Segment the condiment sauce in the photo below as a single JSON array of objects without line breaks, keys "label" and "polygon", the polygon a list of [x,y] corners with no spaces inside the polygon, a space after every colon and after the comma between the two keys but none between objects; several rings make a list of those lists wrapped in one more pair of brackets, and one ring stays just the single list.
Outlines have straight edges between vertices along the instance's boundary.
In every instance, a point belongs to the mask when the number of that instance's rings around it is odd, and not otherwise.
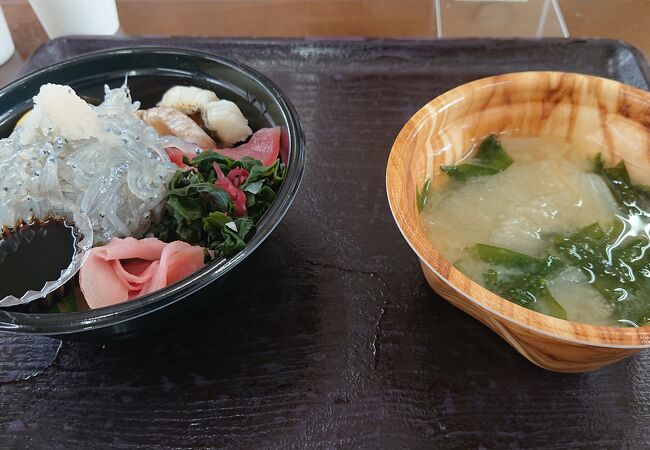
[{"label": "condiment sauce", "polygon": [[46,282],[57,280],[61,274],[70,264],[74,255],[76,242],[79,236],[73,225],[69,224],[63,219],[50,217],[43,221],[36,219],[29,223],[19,222],[14,228],[4,227],[0,242],[0,299],[8,295],[12,295],[19,298],[30,290],[40,291]]}]

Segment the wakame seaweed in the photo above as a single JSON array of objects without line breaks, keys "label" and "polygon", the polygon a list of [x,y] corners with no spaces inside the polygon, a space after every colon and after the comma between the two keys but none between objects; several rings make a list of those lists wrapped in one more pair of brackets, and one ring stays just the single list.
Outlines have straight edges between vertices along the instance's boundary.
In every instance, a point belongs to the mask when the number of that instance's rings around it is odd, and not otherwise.
[{"label": "wakame seaweed", "polygon": [[600,176],[604,180],[615,199],[624,211],[628,214],[633,215],[637,215],[642,212],[646,212],[650,211],[650,189],[648,186],[632,184],[624,161],[622,160],[617,164],[612,167],[605,168],[602,157],[599,153],[595,159],[593,165],[593,172]]},{"label": "wakame seaweed", "polygon": [[506,153],[501,144],[495,135],[491,135],[482,141],[476,154],[470,163],[465,163],[457,165],[442,165],[440,169],[453,179],[459,181],[464,181],[471,178],[496,174],[508,168],[513,162],[512,158]]},{"label": "wakame seaweed", "polygon": [[[168,196],[162,219],[152,230],[155,236],[166,242],[180,240],[193,244],[200,244],[224,256],[229,256],[243,249],[247,238],[257,222],[268,209],[276,196],[285,174],[285,167],[279,159],[269,166],[264,166],[260,161],[247,157],[236,161],[211,151],[206,151],[194,157],[190,162],[186,157],[183,161],[192,168],[188,170],[178,170],[170,182]],[[215,162],[226,176],[232,169],[241,168],[248,172],[246,179],[238,188],[246,195],[246,215],[237,218],[233,201],[225,190],[215,185],[216,179]]]},{"label": "wakame seaweed", "polygon": [[530,273],[539,273],[545,275],[555,274],[564,267],[564,264],[557,256],[551,255],[543,259],[537,258],[507,249],[495,246],[483,244],[476,244],[474,250],[480,260],[509,268],[515,268]]},{"label": "wakame seaweed", "polygon": [[[616,315],[639,324],[650,322],[650,258],[648,254],[650,247],[647,224],[650,210],[650,187],[632,183],[624,159],[611,167],[605,167],[602,157],[599,153],[594,160],[593,171],[603,179],[626,217],[616,217],[612,225],[604,231],[599,224],[593,224],[569,235],[556,237],[554,246],[567,260],[580,269],[592,280],[591,284],[612,306]],[[634,223],[637,227],[645,222],[643,234],[631,232]]]},{"label": "wakame seaweed", "polygon": [[598,223],[588,226],[572,234],[556,237],[553,245],[566,261],[579,269],[591,280],[591,284],[613,308],[616,316],[624,318],[638,324],[646,323],[650,318],[650,262],[646,254],[648,243],[646,238],[632,238],[623,240],[619,245],[613,246],[623,231],[622,222],[618,220],[606,231]]},{"label": "wakame seaweed", "polygon": [[535,311],[563,319],[567,318],[566,312],[550,293],[548,287],[551,279],[561,271],[565,265],[558,257],[550,255],[545,258],[536,258],[504,248],[482,244],[478,244],[469,252],[482,261],[492,264],[494,267],[487,270],[484,276],[486,287],[497,294],[519,305]]},{"label": "wakame seaweed", "polygon": [[[441,170],[451,178],[457,181],[465,181],[468,179],[482,176],[493,175],[507,169],[513,162],[512,158],[506,153],[501,144],[495,135],[490,135],[481,142],[476,154],[470,163],[465,163],[457,165],[442,165]],[[429,177],[425,182],[421,191],[416,191],[416,203],[419,211],[422,211],[428,200],[431,184],[431,180]]]},{"label": "wakame seaweed", "polygon": [[650,244],[648,220],[650,208],[650,188],[632,183],[624,161],[607,168],[599,154],[594,160],[592,171],[604,180],[622,212],[621,216],[613,215],[611,225],[604,227],[597,223],[566,233],[546,237],[546,257],[538,258],[491,245],[478,244],[467,250],[468,255],[489,265],[483,273],[484,285],[489,289],[499,295],[522,306],[560,318],[566,318],[566,312],[550,293],[549,286],[553,279],[568,266],[578,268],[587,278],[590,284],[611,307],[613,316],[623,324],[643,325],[650,322]]},{"label": "wakame seaweed", "polygon": [[416,191],[416,203],[420,212],[422,211],[428,200],[429,195],[431,186],[431,178],[428,178],[423,185],[422,191]]}]

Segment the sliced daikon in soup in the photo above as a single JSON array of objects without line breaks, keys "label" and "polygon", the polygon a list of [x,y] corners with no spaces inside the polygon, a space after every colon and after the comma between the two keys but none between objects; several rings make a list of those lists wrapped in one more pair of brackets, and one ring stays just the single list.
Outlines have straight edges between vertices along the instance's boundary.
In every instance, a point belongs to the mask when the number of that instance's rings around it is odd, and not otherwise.
[{"label": "sliced daikon in soup", "polygon": [[421,214],[422,223],[435,248],[467,276],[501,296],[529,309],[560,318],[606,326],[642,325],[650,322],[650,188],[631,182],[624,161],[606,168],[596,151],[564,143],[537,138],[504,138],[502,145],[493,135],[482,141],[473,154],[454,166],[442,166],[443,173],[425,202]]},{"label": "sliced daikon in soup", "polygon": [[422,216],[425,227],[443,256],[453,261],[461,257],[462,249],[479,242],[502,246],[537,257],[543,245],[542,233],[564,232],[594,223],[608,223],[618,210],[605,185],[596,175],[585,173],[587,161],[578,164],[551,153],[537,149],[537,160],[532,159],[532,155],[525,151],[522,159],[516,150],[510,152],[515,162],[507,170],[494,175],[474,178],[444,191],[433,193]]},{"label": "sliced daikon in soup", "polygon": [[569,267],[563,271],[551,281],[549,288],[550,293],[562,306],[566,310],[568,320],[585,323],[610,326],[616,326],[620,325],[612,316],[613,310],[595,288],[590,285],[586,276],[578,269],[574,267]]}]

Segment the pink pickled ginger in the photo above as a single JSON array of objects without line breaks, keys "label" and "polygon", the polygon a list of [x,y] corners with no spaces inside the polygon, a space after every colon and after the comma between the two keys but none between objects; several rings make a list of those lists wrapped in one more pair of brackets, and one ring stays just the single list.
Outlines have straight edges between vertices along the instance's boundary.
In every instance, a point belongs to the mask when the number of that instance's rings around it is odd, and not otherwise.
[{"label": "pink pickled ginger", "polygon": [[216,174],[217,180],[214,184],[228,194],[234,205],[235,211],[235,215],[239,217],[246,215],[246,205],[247,199],[245,193],[242,191],[234,184],[233,179],[236,179],[245,172],[245,176],[248,177],[248,171],[242,168],[243,172],[236,172],[232,178],[229,174],[238,169],[232,169],[227,177],[223,172],[218,163],[214,162],[212,164]]},{"label": "pink pickled ginger", "polygon": [[93,248],[80,271],[80,287],[90,308],[98,308],[113,305],[145,295],[173,284],[188,276],[205,265],[203,248],[178,241],[166,243],[154,238],[136,239],[129,237],[123,239],[114,237],[107,245]]}]

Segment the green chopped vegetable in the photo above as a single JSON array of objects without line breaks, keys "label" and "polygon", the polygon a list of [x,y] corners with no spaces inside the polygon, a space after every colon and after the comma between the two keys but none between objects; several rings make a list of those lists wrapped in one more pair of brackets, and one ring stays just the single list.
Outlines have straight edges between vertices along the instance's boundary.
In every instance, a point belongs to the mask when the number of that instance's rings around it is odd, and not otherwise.
[{"label": "green chopped vegetable", "polygon": [[423,186],[422,191],[416,191],[416,201],[419,211],[421,212],[427,202],[430,191],[431,184],[431,180],[429,177],[425,182]]},{"label": "green chopped vegetable", "polygon": [[466,163],[452,166],[446,165],[440,167],[450,177],[458,181],[464,181],[470,178],[496,174],[508,168],[513,162],[512,158],[507,154],[498,140],[495,135],[491,135],[482,141],[476,154],[470,163]]},{"label": "green chopped vegetable", "polygon": [[573,265],[579,268],[591,281],[592,286],[612,305],[616,316],[630,320],[639,325],[647,323],[650,319],[650,260],[647,254],[648,238],[636,237],[628,238],[613,246],[624,230],[622,222],[617,220],[609,229],[604,230],[597,224],[590,225],[572,234],[555,237],[554,245],[560,254]]},{"label": "green chopped vegetable", "polygon": [[548,289],[549,283],[549,279],[543,276],[532,274],[504,275],[493,269],[487,271],[484,276],[487,288],[499,295],[519,305],[538,312],[563,319],[567,319],[567,314],[565,310],[555,299],[550,293]]},{"label": "green chopped vegetable", "polygon": [[[503,248],[484,244],[478,244],[469,252],[480,260],[496,266],[488,269],[483,276],[488,289],[505,298],[527,308],[559,318],[566,319],[566,311],[553,297],[548,290],[549,282],[565,265],[557,256],[550,255],[545,258],[537,258]],[[500,268],[507,269],[503,272]]]},{"label": "green chopped vegetable", "polygon": [[216,211],[211,213],[203,219],[202,224],[204,230],[211,234],[221,233],[222,229],[228,223],[234,221],[231,217],[220,211]]},{"label": "green chopped vegetable", "polygon": [[[184,162],[194,168],[190,170],[178,170],[170,182],[167,200],[162,220],[152,228],[154,235],[164,241],[182,240],[191,244],[199,244],[228,257],[244,248],[246,239],[257,222],[268,209],[275,198],[284,178],[285,167],[278,158],[272,165],[264,166],[260,161],[247,157],[236,161],[211,151],[206,151]],[[217,175],[213,164],[217,164],[225,176],[235,168],[244,169],[249,173],[241,186],[230,185],[223,188],[216,185]],[[237,217],[234,204],[228,189],[240,190],[245,197],[245,216]]]},{"label": "green chopped vegetable", "polygon": [[284,178],[283,170],[278,159],[275,163],[269,166],[262,166],[261,163],[255,164],[250,168],[248,177],[241,187],[245,190],[250,185],[259,181],[265,181],[272,185],[278,185]]},{"label": "green chopped vegetable", "polygon": [[261,189],[263,185],[264,181],[265,180],[258,180],[253,183],[251,183],[247,185],[243,188],[244,191],[253,194],[257,194]]},{"label": "green chopped vegetable", "polygon": [[185,164],[198,168],[199,173],[206,175],[214,173],[214,170],[212,165],[214,162],[218,163],[223,171],[227,172],[236,166],[236,161],[221,155],[218,153],[210,151],[204,151]]},{"label": "green chopped vegetable", "polygon": [[478,164],[485,167],[489,167],[500,170],[504,170],[510,166],[513,162],[510,156],[505,151],[495,135],[490,135],[480,144],[479,149],[474,158]]},{"label": "green chopped vegetable", "polygon": [[462,164],[454,166],[445,165],[441,166],[442,171],[452,178],[458,181],[465,181],[470,178],[491,175],[493,175],[500,172],[500,170],[489,167],[485,167],[471,164]]},{"label": "green chopped vegetable", "polygon": [[277,196],[276,192],[269,185],[265,185],[255,194],[246,192],[248,212],[248,216],[257,221],[270,206]]},{"label": "green chopped vegetable", "polygon": [[209,247],[220,251],[225,256],[229,256],[245,248],[245,238],[254,226],[253,221],[248,217],[233,219],[221,212],[217,211],[208,215],[203,221],[203,229],[207,231],[212,242],[208,242]]},{"label": "green chopped vegetable", "polygon": [[537,258],[507,249],[499,247],[483,244],[477,244],[474,248],[479,259],[483,261],[501,266],[518,269],[529,273],[533,272],[545,275],[550,275],[558,273],[565,265],[558,257],[551,255],[544,259]]},{"label": "green chopped vegetable", "polygon": [[642,211],[650,211],[650,187],[641,185],[633,185],[630,178],[624,161],[622,160],[614,166],[609,168],[604,168],[604,163],[600,154],[598,154],[595,159],[593,166],[594,173],[598,174],[606,183],[615,198],[624,211],[630,214],[634,215],[638,214]]},{"label": "green chopped vegetable", "polygon": [[226,224],[222,230],[223,241],[218,244],[215,248],[221,251],[225,256],[229,256],[245,248],[246,245],[244,240],[253,227],[253,221],[249,218],[239,218],[234,220],[235,230],[234,230]]}]

